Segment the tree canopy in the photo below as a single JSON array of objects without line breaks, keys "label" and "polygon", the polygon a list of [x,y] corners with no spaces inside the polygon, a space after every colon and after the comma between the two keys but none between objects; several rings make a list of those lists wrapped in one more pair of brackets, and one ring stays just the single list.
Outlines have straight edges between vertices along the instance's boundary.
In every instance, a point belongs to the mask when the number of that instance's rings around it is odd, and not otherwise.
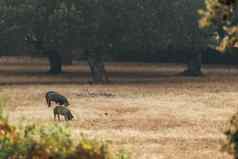
[{"label": "tree canopy", "polygon": [[200,18],[199,24],[201,28],[208,28],[213,31],[214,31],[213,37],[214,39],[217,43],[217,49],[222,52],[224,52],[227,48],[238,47],[238,24],[237,26],[238,19],[237,0],[205,0],[205,8],[199,10],[199,14],[201,15],[201,20]]},{"label": "tree canopy", "polygon": [[75,50],[80,50],[88,56],[89,62],[91,70],[95,70],[100,66],[103,71],[103,60],[105,56],[109,56],[113,54],[131,54],[135,57],[140,53],[148,54],[152,52],[160,54],[164,54],[168,50],[175,50],[176,54],[183,54],[187,49],[190,55],[205,46],[204,39],[201,33],[197,26],[197,15],[196,11],[201,4],[201,0],[194,1],[186,0],[173,1],[161,0],[129,0],[40,0],[0,0],[0,30],[0,48],[3,50],[7,48],[9,52],[18,52],[27,49],[31,52],[44,53],[49,57],[51,67],[51,71],[56,73],[61,72],[61,66],[62,56],[69,55]]}]

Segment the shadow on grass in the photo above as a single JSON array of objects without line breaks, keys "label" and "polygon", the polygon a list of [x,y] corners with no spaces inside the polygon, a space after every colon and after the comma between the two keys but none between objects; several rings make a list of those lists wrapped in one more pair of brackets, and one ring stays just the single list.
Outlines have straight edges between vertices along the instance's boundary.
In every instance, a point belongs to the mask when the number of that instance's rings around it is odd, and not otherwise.
[{"label": "shadow on grass", "polygon": [[[64,72],[61,74],[53,75],[48,73],[44,71],[6,71],[0,70],[0,85],[56,85],[61,84],[59,85],[70,84],[91,84],[90,79],[90,72],[83,71],[73,72]],[[182,74],[175,72],[156,72],[152,71],[148,72],[138,72],[129,71],[125,72],[107,72],[110,80],[108,84],[161,84],[165,82],[185,82],[189,81],[200,82],[203,77],[185,77],[180,75]]]},{"label": "shadow on grass", "polygon": [[[0,71],[0,85],[52,85],[81,84],[90,84],[90,73],[87,67],[70,67],[66,68],[62,74],[52,75],[47,72],[47,67],[43,66],[31,67],[19,66],[21,67],[9,65],[3,67],[1,64]],[[214,74],[209,73],[202,76],[195,77],[183,76],[181,74],[183,69],[174,67],[174,69],[170,69],[166,70],[166,69],[159,70],[158,68],[152,69],[141,70],[135,67],[128,69],[122,66],[122,69],[112,69],[114,68],[109,69],[108,74],[110,81],[108,84],[140,84],[152,84],[175,83],[182,83],[191,82],[198,83],[209,82],[213,82],[215,78],[216,82],[223,82],[227,75],[226,76],[222,76],[218,73]],[[237,77],[237,75],[229,74],[228,76],[232,76]]]}]

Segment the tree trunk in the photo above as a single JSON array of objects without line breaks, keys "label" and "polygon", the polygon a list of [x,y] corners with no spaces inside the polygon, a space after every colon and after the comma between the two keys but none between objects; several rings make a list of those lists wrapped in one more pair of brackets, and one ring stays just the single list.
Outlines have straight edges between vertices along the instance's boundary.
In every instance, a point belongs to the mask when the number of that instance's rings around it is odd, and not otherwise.
[{"label": "tree trunk", "polygon": [[72,65],[73,57],[72,52],[70,51],[66,51],[68,52],[64,52],[62,55],[62,63],[65,65]]},{"label": "tree trunk", "polygon": [[62,73],[62,58],[59,53],[55,50],[51,50],[47,51],[47,52],[49,63],[49,68],[50,66],[49,73],[53,74],[57,74]]},{"label": "tree trunk", "polygon": [[94,53],[96,54],[90,55],[88,55],[88,63],[90,68],[91,74],[92,82],[97,84],[100,83],[107,83],[108,81],[108,79],[105,68],[103,58],[100,54]]},{"label": "tree trunk", "polygon": [[200,53],[195,53],[197,54],[193,54],[188,57],[187,62],[187,70],[185,70],[183,74],[189,76],[198,76],[202,75],[201,69],[202,61],[202,54]]}]

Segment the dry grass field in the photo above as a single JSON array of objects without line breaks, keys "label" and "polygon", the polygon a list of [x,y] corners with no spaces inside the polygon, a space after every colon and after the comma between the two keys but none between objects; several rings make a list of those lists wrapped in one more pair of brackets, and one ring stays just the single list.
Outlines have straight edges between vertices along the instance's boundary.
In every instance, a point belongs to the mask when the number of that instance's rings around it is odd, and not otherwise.
[{"label": "dry grass field", "polygon": [[[15,123],[24,122],[54,122],[53,117],[52,108],[47,107],[44,96],[46,91],[51,90],[57,91],[68,97],[71,104],[70,108],[76,117],[76,119],[68,124],[73,128],[75,140],[82,133],[89,137],[107,140],[111,140],[113,149],[126,149],[130,154],[132,159],[232,159],[228,155],[220,152],[220,146],[224,138],[223,131],[227,121],[238,109],[238,69],[230,66],[205,66],[203,70],[204,76],[196,78],[179,76],[178,73],[184,69],[184,65],[166,64],[107,64],[107,69],[112,80],[112,83],[105,85],[88,85],[87,82],[89,78],[88,67],[84,64],[77,64],[65,67],[65,72],[63,75],[51,76],[44,73],[47,69],[46,63],[18,63],[1,61],[0,68],[0,95],[8,98],[7,107],[10,122]],[[62,120],[59,124],[66,124]]]}]

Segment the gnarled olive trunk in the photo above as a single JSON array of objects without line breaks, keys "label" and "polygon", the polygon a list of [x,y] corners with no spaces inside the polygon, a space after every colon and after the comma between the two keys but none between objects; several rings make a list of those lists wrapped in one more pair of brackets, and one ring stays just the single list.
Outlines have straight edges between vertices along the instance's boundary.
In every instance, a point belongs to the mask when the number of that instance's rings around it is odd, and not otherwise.
[{"label": "gnarled olive trunk", "polygon": [[72,51],[68,50],[66,50],[62,55],[62,61],[63,65],[72,65],[73,60],[73,56]]},{"label": "gnarled olive trunk", "polygon": [[46,53],[48,57],[49,63],[49,73],[53,74],[57,74],[62,73],[62,58],[58,51],[54,50],[48,50]]},{"label": "gnarled olive trunk", "polygon": [[187,68],[184,72],[183,74],[189,76],[198,76],[202,75],[201,69],[202,61],[202,54],[200,53],[195,53],[193,54],[189,56],[188,55],[187,64]]},{"label": "gnarled olive trunk", "polygon": [[106,72],[104,64],[103,56],[100,55],[102,54],[93,53],[89,53],[91,54],[87,54],[87,57],[89,66],[91,73],[92,82],[96,84],[101,83],[106,83],[108,82],[108,78]]}]

